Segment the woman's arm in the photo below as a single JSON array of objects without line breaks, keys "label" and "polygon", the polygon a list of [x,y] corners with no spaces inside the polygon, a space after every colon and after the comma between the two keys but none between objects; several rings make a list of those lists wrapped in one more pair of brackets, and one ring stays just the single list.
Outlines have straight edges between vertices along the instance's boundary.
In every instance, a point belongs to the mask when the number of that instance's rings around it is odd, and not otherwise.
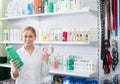
[{"label": "woman's arm", "polygon": [[10,62],[11,66],[11,76],[14,80],[15,79],[19,76],[19,72],[18,69],[19,65],[18,61],[14,60],[16,61],[11,60]]},{"label": "woman's arm", "polygon": [[14,80],[15,79],[19,76],[18,70],[11,70],[11,76]]}]

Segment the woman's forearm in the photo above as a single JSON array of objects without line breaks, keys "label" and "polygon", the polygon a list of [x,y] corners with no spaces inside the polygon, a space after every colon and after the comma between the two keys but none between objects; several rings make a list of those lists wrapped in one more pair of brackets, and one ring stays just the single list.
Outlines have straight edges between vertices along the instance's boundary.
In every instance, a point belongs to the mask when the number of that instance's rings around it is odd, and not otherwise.
[{"label": "woman's forearm", "polygon": [[11,70],[11,75],[13,79],[14,77],[14,79],[18,77],[19,75],[19,74],[18,70]]}]

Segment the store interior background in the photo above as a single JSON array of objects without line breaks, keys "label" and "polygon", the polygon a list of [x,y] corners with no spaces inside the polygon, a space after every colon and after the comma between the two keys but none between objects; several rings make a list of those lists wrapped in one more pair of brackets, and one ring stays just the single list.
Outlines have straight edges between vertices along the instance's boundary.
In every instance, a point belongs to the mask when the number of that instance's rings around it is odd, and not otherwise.
[{"label": "store interior background", "polygon": [[[13,45],[16,49],[20,48],[23,44],[23,43],[15,39],[14,40],[13,42],[5,41],[5,42],[3,41],[4,37],[3,31],[6,29],[10,30],[11,29],[18,29],[18,31],[21,31],[21,29],[29,25],[35,27],[38,32],[41,33],[41,31],[45,31],[51,29],[56,29],[61,31],[65,30],[69,31],[75,29],[77,30],[82,29],[82,30],[84,29],[89,31],[91,36],[90,44],[79,44],[78,42],[70,44],[71,43],[53,43],[52,45],[54,46],[55,50],[53,54],[55,56],[59,56],[63,57],[71,55],[76,57],[79,58],[94,60],[95,60],[97,64],[97,68],[95,74],[94,73],[96,79],[101,80],[98,82],[102,84],[103,80],[107,78],[108,79],[112,79],[116,74],[120,74],[120,62],[118,65],[115,72],[113,71],[112,70],[110,74],[104,74],[104,72],[102,68],[102,61],[100,57],[101,53],[100,54],[101,46],[101,33],[99,11],[99,5],[98,7],[99,0],[80,0],[83,1],[83,8],[86,7],[87,7],[91,10],[87,12],[68,14],[69,15],[65,14],[57,15],[38,17],[30,17],[19,19],[14,19],[9,21],[9,20],[4,23],[5,22],[0,21],[0,57],[6,57],[7,55],[4,50],[6,44],[9,45]],[[0,0],[0,18],[3,18],[6,12],[7,8],[8,1],[12,1],[10,0]],[[41,42],[41,34],[38,34],[38,36],[36,40],[35,46],[41,49],[46,46],[50,46],[48,45],[52,42],[39,43],[40,40]],[[6,79],[7,80],[1,80],[8,84],[13,84],[13,80],[9,79],[10,80]],[[24,2],[24,0],[23,0],[19,0],[22,5],[22,1]],[[120,26],[119,24],[119,28],[120,30]],[[119,41],[120,43],[120,38]],[[62,75],[64,75],[63,73]],[[78,75],[77,77],[79,77]],[[120,24],[120,21],[119,22]]]}]

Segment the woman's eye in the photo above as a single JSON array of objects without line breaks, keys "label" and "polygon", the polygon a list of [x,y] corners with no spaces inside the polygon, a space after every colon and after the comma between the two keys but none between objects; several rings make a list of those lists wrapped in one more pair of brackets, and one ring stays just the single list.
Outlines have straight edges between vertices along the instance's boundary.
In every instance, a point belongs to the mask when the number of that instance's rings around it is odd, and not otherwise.
[{"label": "woman's eye", "polygon": [[26,38],[27,38],[27,36],[23,36]]},{"label": "woman's eye", "polygon": [[32,38],[34,36],[28,36],[26,35],[23,37],[28,38]]},{"label": "woman's eye", "polygon": [[32,38],[32,36],[29,36],[29,38]]}]

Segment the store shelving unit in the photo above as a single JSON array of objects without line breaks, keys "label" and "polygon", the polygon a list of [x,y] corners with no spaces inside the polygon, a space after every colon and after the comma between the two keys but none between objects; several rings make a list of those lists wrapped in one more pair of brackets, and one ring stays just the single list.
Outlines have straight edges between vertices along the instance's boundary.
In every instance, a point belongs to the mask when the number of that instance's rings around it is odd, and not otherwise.
[{"label": "store shelving unit", "polygon": [[[21,22],[27,19],[32,19],[36,20],[40,22],[42,17],[42,19],[47,19],[47,20],[52,18],[52,17],[54,18],[63,16],[66,17],[66,16],[69,17],[67,16],[81,15],[92,16],[97,18],[97,11],[92,10],[88,7],[84,7],[86,8],[83,8],[79,11],[62,12],[52,13],[38,14],[32,15],[28,15],[18,16],[5,18],[1,18],[0,21],[7,23],[11,25],[15,23],[17,24],[17,22]],[[48,44],[52,44],[50,43],[57,45],[75,45],[84,46],[91,47],[89,46],[95,47],[93,46],[98,47],[98,42],[99,44],[98,40],[94,40],[96,41],[86,42],[73,42],[75,41],[67,42],[59,42],[61,41],[46,42],[36,41],[35,44],[41,45]],[[93,73],[87,72],[89,73],[83,73],[77,72],[79,73],[74,73],[69,71],[65,72],[67,71],[52,70],[50,70],[49,73],[54,74],[69,75],[76,76],[85,77],[89,77],[87,78],[92,77],[93,77],[97,78],[98,76],[98,71]],[[0,42],[0,44],[17,44],[15,45],[19,44],[23,44],[23,42],[17,42],[19,41],[15,42],[7,41],[2,41],[4,42]],[[6,64],[0,64],[0,66],[5,67],[10,67],[10,65]],[[40,26],[39,24],[38,27]],[[97,31],[97,28],[96,29]]]}]

